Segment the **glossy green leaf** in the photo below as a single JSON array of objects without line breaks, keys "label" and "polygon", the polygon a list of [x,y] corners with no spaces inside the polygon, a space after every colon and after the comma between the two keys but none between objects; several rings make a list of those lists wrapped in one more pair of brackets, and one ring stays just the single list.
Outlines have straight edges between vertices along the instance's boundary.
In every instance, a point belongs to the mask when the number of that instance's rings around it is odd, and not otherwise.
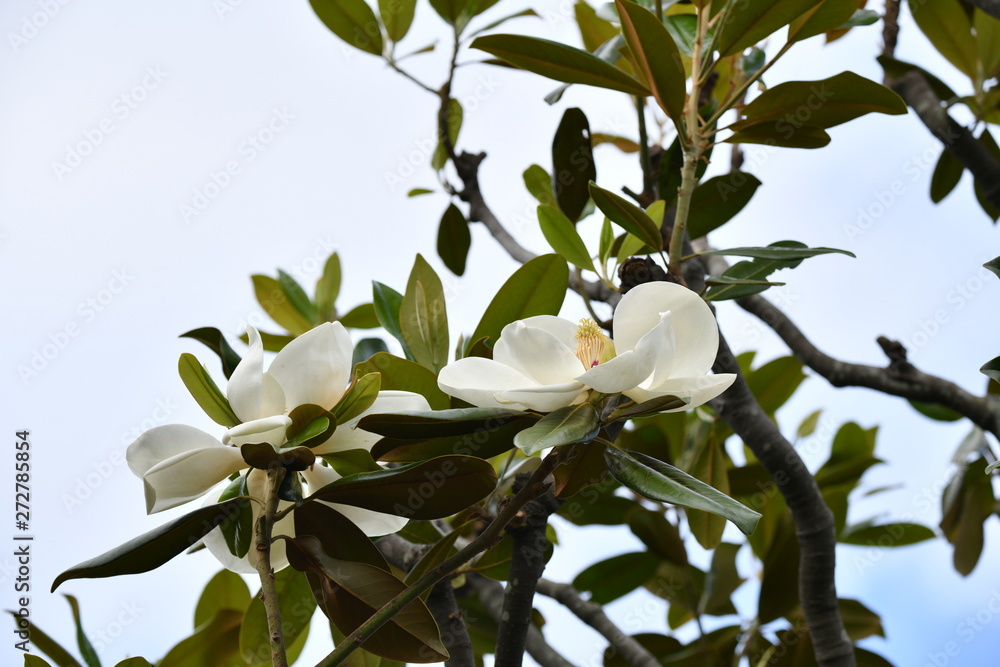
[{"label": "glossy green leaf", "polygon": [[935,203],[939,203],[952,192],[959,182],[964,171],[964,166],[954,155],[951,151],[946,148],[942,152],[936,164],[931,178],[930,193],[931,200]]},{"label": "glossy green leaf", "polygon": [[726,143],[741,144],[762,144],[770,146],[807,149],[821,148],[830,143],[831,138],[822,128],[808,125],[796,126],[783,122],[777,123],[765,122],[760,124],[747,126],[724,140]]},{"label": "glossy green leaf", "polygon": [[417,440],[425,438],[459,436],[496,428],[512,421],[525,417],[525,413],[517,410],[498,408],[484,408],[472,407],[421,412],[410,412],[367,415],[359,421],[359,427],[367,431],[389,437]]},{"label": "glossy green leaf", "polygon": [[614,0],[618,11],[623,34],[638,68],[659,105],[679,128],[682,122],[686,97],[686,74],[680,53],[669,30],[664,26],[660,18],[636,3],[626,0]]},{"label": "glossy green leaf", "polygon": [[[81,667],[80,663],[65,649],[57,642],[28,619],[23,619],[24,625],[19,624],[19,618],[14,611],[6,610],[15,622],[17,642],[28,638],[20,634],[25,631],[25,627],[30,628],[30,643],[34,649],[44,654],[54,661],[56,667]],[[25,656],[26,660],[25,665],[35,664],[52,666],[41,658],[29,654]],[[28,657],[37,659],[37,664],[26,661]]]},{"label": "glossy green leaf", "polygon": [[621,197],[592,183],[590,183],[590,192],[596,206],[613,222],[620,226],[645,244],[655,249],[662,248],[662,240],[659,229],[654,221],[642,209]]},{"label": "glossy green leaf", "polygon": [[141,535],[99,556],[81,563],[59,574],[52,583],[52,592],[64,581],[81,578],[98,578],[145,572],[157,568],[198,541],[209,532],[232,516],[246,500],[241,498],[203,507]]},{"label": "glossy green leaf", "polygon": [[[253,524],[252,507],[248,501],[235,509],[232,517],[221,524],[221,531],[229,551],[238,558],[243,558],[248,553],[253,535]],[[240,475],[233,479],[219,497],[219,502],[241,497],[248,498],[247,475]],[[205,615],[201,620],[205,622],[214,615],[214,611]],[[196,618],[195,627],[202,625],[198,621],[196,611]]]},{"label": "glossy green leaf", "polygon": [[920,29],[942,55],[957,68],[971,78],[977,77],[978,63],[977,45],[972,30],[972,22],[959,0],[934,0],[934,2],[922,2],[918,0],[909,0],[907,4],[915,21]]},{"label": "glossy green leaf", "polygon": [[942,518],[940,526],[945,536],[954,547],[953,562],[956,571],[965,576],[971,573],[977,565],[984,546],[984,523],[992,514],[995,501],[991,477],[982,473],[988,462],[983,456],[965,466],[959,468],[942,494]]},{"label": "glossy green leaf", "polygon": [[300,335],[311,329],[315,323],[306,318],[293,306],[282,285],[279,281],[268,276],[258,274],[251,276],[257,300],[266,313],[276,322],[294,335]]},{"label": "glossy green leaf", "polygon": [[849,544],[882,548],[906,546],[935,538],[934,530],[919,524],[901,522],[878,525],[848,526],[840,536],[838,541]]},{"label": "glossy green leaf", "polygon": [[[697,446],[697,456],[693,457],[690,466],[686,466],[692,476],[728,496],[729,490],[727,469],[728,464],[724,451],[711,431],[707,438]],[[692,533],[700,545],[707,550],[715,549],[721,542],[725,526],[725,518],[717,513],[694,509],[686,511],[688,524]]]},{"label": "glossy green leaf", "polygon": [[627,515],[627,524],[632,532],[643,542],[652,553],[682,567],[686,567],[688,563],[687,551],[682,538],[676,526],[665,518],[662,511],[652,511],[636,505]]},{"label": "glossy green leaf", "polygon": [[659,557],[648,552],[635,552],[612,557],[589,566],[577,575],[573,581],[573,587],[582,592],[591,592],[590,600],[597,604],[607,604],[639,588],[655,575],[660,561]]},{"label": "glossy green leaf", "polygon": [[[448,112],[447,122],[448,128],[448,139],[453,148],[456,146],[462,125],[464,116],[463,108],[458,100],[454,99],[449,99],[447,108]],[[443,169],[448,160],[449,155],[445,146],[440,140],[439,134],[439,141],[431,160],[431,165],[435,170],[439,170]]]},{"label": "glossy green leaf", "polygon": [[570,221],[575,223],[585,211],[590,197],[588,189],[589,182],[596,179],[596,165],[593,155],[589,123],[583,111],[572,106],[564,112],[553,139],[552,148],[553,171],[552,176],[552,186],[558,206]]},{"label": "glossy green leaf", "polygon": [[952,409],[942,405],[934,403],[927,403],[909,400],[909,402],[914,409],[925,416],[931,419],[948,422],[957,421],[965,417],[962,414]]},{"label": "glossy green leaf", "polygon": [[306,293],[300,284],[290,275],[280,269],[278,271],[278,280],[289,302],[306,320],[312,323],[317,322],[318,315],[316,307]]},{"label": "glossy green leaf", "polygon": [[745,534],[751,534],[759,521],[761,515],[739,503],[728,496],[679,469],[638,452],[623,452],[609,446],[604,454],[609,471],[619,482],[647,498],[707,511],[723,516],[732,522]]},{"label": "glossy green leaf", "polygon": [[799,606],[798,583],[800,562],[798,542],[790,515],[784,513],[778,521],[771,541],[763,558],[763,572],[758,600],[758,615],[761,622],[766,623],[791,613]]},{"label": "glossy green leaf", "polygon": [[556,199],[552,184],[552,179],[548,172],[542,167],[536,164],[531,164],[523,173],[523,179],[526,187],[530,194],[541,204],[551,206],[557,206]]},{"label": "glossy green leaf", "polygon": [[997,77],[1000,73],[1000,18],[987,13],[977,6],[973,11],[973,25],[975,30],[978,59],[982,65],[983,74],[985,79]]},{"label": "glossy green leaf", "polygon": [[649,91],[643,84],[616,67],[585,51],[553,41],[520,35],[502,34],[479,37],[472,43],[472,47],[485,51],[518,67],[546,77],[567,83],[590,85],[635,95],[648,95]]},{"label": "glossy green leaf", "polygon": [[853,16],[858,7],[858,0],[825,0],[790,23],[788,37],[788,42],[796,42],[843,27]]},{"label": "glossy green leaf", "polygon": [[450,398],[438,386],[436,376],[432,371],[414,362],[399,358],[384,352],[379,352],[364,362],[357,365],[354,372],[363,374],[377,372],[381,374],[380,390],[396,390],[409,391],[422,395],[429,403],[432,409],[446,409],[450,404]]},{"label": "glossy green leaf", "polygon": [[558,409],[546,415],[533,426],[518,433],[514,439],[514,444],[528,456],[550,447],[568,444],[582,444],[592,441],[601,428],[600,417],[594,407],[588,403],[584,403]]},{"label": "glossy green leaf", "polygon": [[400,327],[400,309],[402,304],[403,296],[393,289],[377,281],[373,281],[373,305],[378,321],[386,331],[399,341],[407,358],[412,360],[412,356],[408,349]]},{"label": "glossy green leaf", "polygon": [[[309,625],[317,605],[306,577],[300,572],[292,568],[285,568],[274,573],[274,584],[279,606],[282,631],[287,646],[295,644],[297,639],[308,633]],[[258,594],[254,598],[244,614],[239,633],[239,652],[248,666],[271,665],[271,653],[267,618],[263,602]],[[294,661],[294,657],[289,656],[289,665]]]},{"label": "glossy green leaf", "polygon": [[514,321],[537,315],[556,315],[561,308],[569,281],[569,271],[565,260],[555,253],[537,257],[524,264],[505,282],[487,307],[483,316],[469,340],[477,340],[487,336],[491,346],[498,340],[503,327]]},{"label": "glossy green leaf", "polygon": [[574,5],[574,13],[583,44],[586,50],[593,53],[602,45],[619,34],[618,29],[611,23],[597,16],[595,11],[585,0],[578,0]]},{"label": "glossy green leaf", "polygon": [[317,15],[327,28],[347,43],[363,51],[378,56],[382,55],[383,47],[381,27],[374,13],[364,0],[310,0],[310,4]]},{"label": "glossy green leaf", "polygon": [[803,259],[820,255],[835,253],[843,254],[853,258],[857,258],[852,252],[840,249],[821,247],[814,248],[800,247],[790,245],[791,242],[779,242],[787,245],[772,244],[766,247],[744,247],[707,251],[700,254],[708,255],[745,256],[759,259],[780,260],[786,261]]},{"label": "glossy green leaf", "polygon": [[373,304],[361,304],[352,309],[340,317],[338,321],[344,326],[348,328],[370,329],[379,327],[380,323],[376,314]]},{"label": "glossy green leaf", "polygon": [[823,80],[786,82],[769,89],[756,98],[744,108],[744,119],[733,124],[732,129],[737,132],[756,125],[767,124],[782,133],[793,132],[803,126],[812,126],[827,129],[869,113],[879,113],[897,115],[906,113],[906,105],[896,93],[882,85],[848,71]]},{"label": "glossy green leaf", "polygon": [[378,0],[379,15],[386,30],[386,34],[391,41],[397,42],[403,39],[409,30],[413,20],[415,12],[416,0]]},{"label": "glossy green leaf", "polygon": [[445,517],[467,508],[485,497],[496,486],[496,472],[488,462],[473,456],[441,456],[424,462],[405,465],[383,471],[346,476],[314,492],[310,499],[355,506],[414,519],[435,519]]},{"label": "glossy green leaf", "polygon": [[[994,205],[993,201],[986,197],[984,185],[982,181],[977,179],[974,185],[974,191],[976,198],[984,212],[995,222],[1000,218],[1000,210]],[[1000,162],[1000,147],[995,140],[987,127],[984,127],[979,138],[979,142],[983,145],[990,156],[995,160]],[[990,186],[995,188],[995,183]]]},{"label": "glossy green leaf", "polygon": [[403,583],[411,585],[456,553],[455,543],[465,529],[469,528],[469,524],[462,524],[447,534],[423,554],[406,575]]},{"label": "glossy green leaf", "polygon": [[211,419],[222,426],[231,427],[240,423],[239,419],[232,410],[228,400],[219,389],[208,372],[200,363],[196,357],[188,353],[181,353],[178,364],[178,371],[183,382],[194,399]]},{"label": "glossy green leaf", "polygon": [[240,612],[240,618],[251,601],[250,592],[243,578],[237,574],[228,570],[221,570],[208,582],[197,603],[194,615],[194,627],[198,628],[211,620],[219,612],[226,609]]},{"label": "glossy green leaf", "polygon": [[[240,629],[244,615],[243,610],[221,608],[206,621],[198,626],[193,635],[183,640],[169,650],[164,658],[158,663],[156,667],[217,667],[233,664],[234,659],[239,659],[239,645]],[[247,596],[249,603],[249,592]]]},{"label": "glossy green leaf", "polygon": [[419,253],[409,277],[406,292],[403,297],[399,313],[399,321],[401,332],[407,346],[417,363],[437,373],[447,364],[449,355],[449,334],[444,291],[439,276]]},{"label": "glossy green leaf", "polygon": [[363,374],[358,374],[344,395],[331,411],[336,417],[338,423],[345,423],[357,417],[362,413],[370,408],[376,399],[381,388],[381,377],[379,373],[371,372]]},{"label": "glossy green leaf", "polygon": [[352,365],[355,366],[359,364],[363,364],[376,354],[381,353],[388,353],[388,348],[385,342],[379,338],[363,338],[355,346],[352,356]]},{"label": "glossy green leaf", "polygon": [[321,321],[334,321],[336,314],[335,304],[340,292],[342,277],[341,264],[337,253],[332,253],[325,263],[323,272],[316,285],[316,305]]},{"label": "glossy green leaf", "polygon": [[384,437],[372,447],[371,453],[377,460],[396,463],[414,462],[451,454],[472,455],[486,459],[505,453],[514,447],[514,438],[518,432],[534,424],[537,419],[531,416],[524,416],[517,419],[487,428],[481,428],[469,433],[439,437],[429,437],[416,439],[405,437]]},{"label": "glossy green leaf", "polygon": [[787,356],[774,359],[746,374],[748,386],[763,410],[771,416],[789,400],[799,386],[807,377],[803,371],[803,364],[797,357]]},{"label": "glossy green leaf", "polygon": [[984,263],[983,266],[996,275],[1000,278],[1000,256],[995,258]]},{"label": "glossy green leaf", "polygon": [[204,344],[220,357],[223,373],[227,379],[231,377],[232,373],[241,360],[241,358],[228,343],[221,331],[213,327],[203,327],[186,332],[180,336],[194,339]]},{"label": "glossy green leaf", "polygon": [[474,0],[431,0],[430,3],[435,12],[444,20],[451,25],[456,25],[466,9]]},{"label": "glossy green leaf", "polygon": [[464,215],[454,204],[449,204],[440,221],[437,240],[437,252],[447,268],[459,277],[465,273],[467,258],[471,243],[471,234],[469,228],[469,224]]},{"label": "glossy green leaf", "polygon": [[603,459],[604,444],[592,441],[584,445],[577,445],[573,444],[560,446],[562,462],[553,472],[553,489],[557,498],[564,499],[572,497],[593,486],[600,484],[607,479],[607,471]]},{"label": "glossy green leaf", "polygon": [[595,271],[592,259],[583,241],[572,222],[559,210],[550,206],[541,205],[536,209],[542,233],[552,248],[580,269]]},{"label": "glossy green leaf", "polygon": [[390,572],[390,567],[374,543],[356,524],[329,505],[321,503],[305,503],[294,511],[295,536],[299,537],[310,535],[316,538],[324,552],[332,558],[366,564]]},{"label": "glossy green leaf", "polygon": [[750,174],[739,171],[711,178],[697,186],[692,195],[687,226],[688,233],[692,239],[701,237],[720,227],[740,212],[747,205],[761,183],[757,178]]},{"label": "glossy green leaf", "polygon": [[[303,404],[293,409],[288,415],[292,422],[286,429],[286,436],[287,442],[281,447],[288,448],[303,446],[313,448],[325,443],[337,429],[338,419],[334,413],[314,404]],[[345,401],[349,392],[340,401]]]},{"label": "glossy green leaf", "polygon": [[717,48],[722,56],[728,56],[740,53],[746,48],[754,45],[803,14],[819,2],[815,0],[746,0],[734,4],[726,22],[721,28],[717,44]]},{"label": "glossy green leaf", "polygon": [[[390,573],[370,565],[331,558],[325,553],[316,539],[310,535],[287,541],[288,560],[296,570],[309,573],[310,582],[323,610],[342,633],[349,635],[378,610],[403,591],[407,586]],[[449,654],[441,641],[439,631],[432,615],[418,598],[401,609],[365,643],[366,650],[380,657],[407,662],[431,662],[445,660]]]},{"label": "glossy green leaf", "polygon": [[64,595],[70,606],[76,632],[76,639],[79,651],[85,662],[88,667],[101,667],[100,660],[93,646],[89,640],[83,627],[82,622],[79,604],[75,597],[70,595]]},{"label": "glossy green leaf", "polygon": [[[793,268],[799,265],[803,259],[763,259],[759,258],[752,261],[742,261],[735,264],[725,271],[721,277],[747,281],[763,281],[774,271],[785,268]],[[704,297],[709,301],[715,301],[740,298],[764,291],[768,287],[764,285],[731,284],[711,288]],[[771,245],[783,248],[806,249],[804,244],[792,241],[783,241]]]}]

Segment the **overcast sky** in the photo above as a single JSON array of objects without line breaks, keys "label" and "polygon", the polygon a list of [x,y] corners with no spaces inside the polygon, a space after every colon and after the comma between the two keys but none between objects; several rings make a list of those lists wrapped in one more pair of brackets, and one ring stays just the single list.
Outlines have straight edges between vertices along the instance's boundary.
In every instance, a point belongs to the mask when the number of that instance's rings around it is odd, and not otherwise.
[{"label": "overcast sky", "polygon": [[[311,288],[329,252],[339,251],[346,275],[341,307],[369,301],[372,279],[402,289],[417,251],[438,267],[447,287],[453,332],[472,330],[490,296],[516,267],[477,225],[466,278],[454,280],[435,257],[436,226],[448,200],[442,193],[407,200],[410,187],[437,187],[429,164],[436,101],[363,53],[349,50],[316,19],[306,1],[276,4],[253,0],[100,3],[10,0],[0,8],[0,86],[7,92],[0,108],[0,304],[5,312],[2,428],[31,431],[31,608],[33,621],[71,647],[69,606],[47,590],[56,574],[190,509],[145,516],[141,482],[123,464],[124,450],[139,432],[160,423],[188,423],[217,433],[177,378],[176,359],[193,351],[223,378],[210,351],[177,335],[200,326],[216,326],[234,339],[250,323],[272,330],[253,298],[249,275],[284,268]],[[822,349],[847,360],[883,364],[876,336],[902,339],[916,364],[979,393],[985,383],[978,366],[1000,352],[993,330],[1000,289],[980,264],[998,254],[997,232],[975,202],[968,176],[942,205],[932,206],[926,192],[939,145],[914,118],[871,116],[832,130],[833,144],[818,151],[748,149],[746,168],[765,182],[746,211],[711,239],[716,246],[761,245],[783,239],[852,250],[858,257],[829,256],[808,260],[770,293]],[[986,552],[972,577],[955,575],[944,541],[877,554],[862,566],[863,548],[841,547],[840,596],[860,599],[883,615],[889,639],[864,642],[901,665],[923,665],[954,641],[954,664],[984,664],[1000,650],[999,587],[996,521],[989,521]],[[556,84],[524,73],[481,66],[462,67],[454,91],[467,109],[459,147],[490,152],[480,176],[487,199],[527,247],[545,252],[520,175],[531,162],[548,166],[551,136],[565,107],[582,106],[594,130],[634,135],[630,101],[617,94],[573,87],[554,108],[541,99]],[[901,489],[852,503],[851,519],[902,517],[935,527],[940,518],[939,490],[949,476],[949,458],[969,426],[931,423],[903,402],[862,390],[833,390],[820,378],[810,378],[779,418],[788,433],[814,408],[825,409],[819,433],[799,446],[813,466],[825,459],[833,432],[846,420],[880,428],[877,455],[889,462],[866,475],[866,487],[903,482]],[[72,581],[59,590],[79,597],[86,626],[107,666],[133,654],[155,660],[190,631],[195,600],[218,565],[208,553],[176,559],[155,572],[120,579]],[[768,82],[826,78],[847,68],[879,81],[877,29],[869,27],[827,48],[810,39],[767,76]],[[559,522],[563,544],[545,575],[564,582],[597,559],[639,548],[624,529],[573,533]],[[733,346],[768,359],[786,353],[779,341],[728,303],[718,313]],[[548,606],[549,639],[577,664],[589,664],[605,645]],[[578,44],[569,3],[532,3],[544,19],[523,19],[509,28]],[[899,57],[918,60],[963,91],[969,88],[905,20]],[[607,189],[640,185],[634,159],[600,147],[597,180]],[[415,50],[447,35],[440,20],[422,3],[403,50]],[[646,630],[665,630],[665,606],[636,594],[611,605],[620,618],[641,608]],[[15,604],[13,546],[0,550],[0,595],[5,609]],[[436,87],[444,75],[443,53],[413,58],[412,71]],[[3,664],[20,664],[11,638],[0,645]],[[318,637],[306,647],[312,663],[329,650]],[[581,302],[570,294],[563,312],[569,318],[582,316]],[[978,614],[984,630],[968,636],[960,624]],[[527,5],[519,1],[490,11],[494,18]],[[12,464],[0,484],[13,497]],[[596,218],[581,225],[592,239]],[[752,602],[752,581],[742,592]]]}]

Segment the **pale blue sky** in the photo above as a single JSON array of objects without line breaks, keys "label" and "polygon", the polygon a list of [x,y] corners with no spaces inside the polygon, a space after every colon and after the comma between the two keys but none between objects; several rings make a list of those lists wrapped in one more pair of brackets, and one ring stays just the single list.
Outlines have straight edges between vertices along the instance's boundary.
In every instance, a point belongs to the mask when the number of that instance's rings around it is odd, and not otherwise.
[{"label": "pale blue sky", "polygon": [[[477,225],[466,278],[454,281],[435,258],[436,224],[447,203],[442,194],[406,200],[406,190],[437,183],[427,163],[436,102],[365,54],[350,50],[320,24],[305,1],[278,4],[253,0],[97,3],[11,0],[0,9],[0,83],[7,94],[0,108],[0,271],[4,312],[3,429],[32,429],[32,617],[48,632],[71,645],[69,607],[47,589],[57,573],[178,515],[145,516],[141,484],[121,462],[131,435],[155,424],[179,422],[217,430],[188,396],[176,373],[177,356],[189,351],[210,362],[209,351],[176,335],[198,326],[215,326],[232,336],[261,319],[248,276],[284,268],[311,284],[330,250],[340,251],[345,271],[344,306],[369,300],[371,279],[402,288],[416,251],[433,261],[445,279],[453,329],[469,331],[496,287],[516,268]],[[985,383],[977,367],[1000,352],[992,329],[1000,291],[979,265],[998,253],[997,232],[974,202],[968,176],[941,206],[932,206],[926,193],[938,145],[915,119],[874,116],[832,130],[833,144],[819,151],[748,151],[747,167],[765,183],[744,213],[712,239],[716,246],[762,244],[788,238],[852,250],[859,258],[819,257],[782,277],[789,285],[771,292],[819,346],[844,359],[884,364],[874,338],[880,334],[906,340],[917,365],[978,392]],[[890,640],[867,644],[902,665],[921,665],[952,640],[962,651],[950,664],[981,664],[1000,649],[999,618],[969,638],[958,624],[984,610],[1000,589],[996,520],[992,520],[982,563],[966,580],[951,570],[949,548],[939,542],[886,553],[869,569],[854,564],[860,549],[841,548],[841,596],[859,598],[883,615]],[[555,84],[526,74],[486,67],[460,69],[455,91],[467,108],[460,146],[490,152],[481,174],[486,197],[499,215],[532,250],[546,250],[519,174],[533,161],[547,166],[552,132],[566,106],[583,106],[594,130],[633,134],[630,102],[617,94],[572,88],[555,108],[541,101]],[[836,390],[812,377],[780,417],[788,431],[816,407],[824,407],[830,427],[801,447],[814,465],[824,460],[833,430],[846,420],[880,426],[878,455],[890,462],[866,476],[869,487],[903,481],[906,487],[852,505],[854,520],[882,513],[935,526],[940,518],[938,490],[966,426],[931,423],[897,400],[860,390]],[[137,654],[155,660],[189,632],[197,594],[218,565],[204,552],[137,577],[68,583],[59,590],[79,597],[90,636],[117,634],[100,651],[106,665]],[[769,75],[769,82],[830,76],[847,68],[879,80],[877,31],[869,27],[826,49],[812,39]],[[545,576],[564,582],[598,558],[638,548],[625,531],[568,532]],[[768,359],[785,352],[780,342],[728,303],[718,309],[733,346]],[[605,644],[546,605],[550,640],[578,664],[588,664]],[[577,43],[565,2],[532,3],[545,18],[521,20],[510,28]],[[918,59],[963,90],[962,82],[905,21],[899,57]],[[639,184],[633,160],[599,148],[598,179],[608,189]],[[440,20],[422,3],[412,33],[402,44],[416,49],[445,36]],[[610,607],[622,619],[642,608],[647,630],[664,629],[665,609],[632,595]],[[414,71],[436,87],[444,70],[442,54],[413,59]],[[0,600],[13,606],[12,557],[0,555]],[[882,216],[869,220],[858,217],[894,187],[897,192]],[[0,645],[3,664],[18,664],[10,640]],[[582,304],[569,295],[563,314],[578,318]],[[310,641],[309,655],[324,655],[322,642]],[[37,376],[22,374],[36,356]],[[495,16],[526,5],[495,8]],[[0,484],[12,496],[10,474]],[[594,235],[596,220],[582,226]]]}]

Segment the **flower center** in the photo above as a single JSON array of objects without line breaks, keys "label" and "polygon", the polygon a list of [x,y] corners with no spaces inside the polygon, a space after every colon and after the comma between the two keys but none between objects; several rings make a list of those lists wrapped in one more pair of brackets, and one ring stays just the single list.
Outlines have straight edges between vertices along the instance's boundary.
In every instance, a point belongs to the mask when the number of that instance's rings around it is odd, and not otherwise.
[{"label": "flower center", "polygon": [[582,318],[579,323],[575,336],[577,343],[575,355],[581,362],[586,369],[590,369],[606,361],[614,356],[614,348],[613,343],[602,331],[599,325],[592,318]]}]

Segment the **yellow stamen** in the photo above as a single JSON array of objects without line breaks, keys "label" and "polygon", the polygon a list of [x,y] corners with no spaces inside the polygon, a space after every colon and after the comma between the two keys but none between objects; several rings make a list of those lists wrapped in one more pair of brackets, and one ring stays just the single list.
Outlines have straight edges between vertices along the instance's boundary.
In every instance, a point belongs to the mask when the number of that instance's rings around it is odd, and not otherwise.
[{"label": "yellow stamen", "polygon": [[614,353],[613,343],[602,331],[599,325],[592,318],[582,318],[579,323],[575,336],[577,343],[575,355],[588,370],[613,357]]}]

